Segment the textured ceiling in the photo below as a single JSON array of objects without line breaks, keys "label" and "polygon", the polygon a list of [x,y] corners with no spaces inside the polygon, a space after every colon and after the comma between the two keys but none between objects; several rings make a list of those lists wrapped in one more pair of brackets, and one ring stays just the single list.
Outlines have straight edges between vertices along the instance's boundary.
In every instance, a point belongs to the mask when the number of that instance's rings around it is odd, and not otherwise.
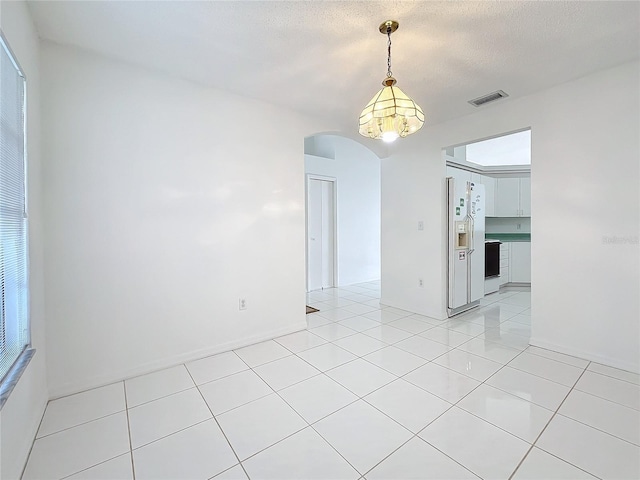
[{"label": "textured ceiling", "polygon": [[400,28],[393,36],[392,67],[399,86],[422,106],[429,124],[436,123],[477,111],[466,101],[499,89],[506,91],[511,99],[640,57],[640,2],[532,1],[469,2],[409,1],[232,1],[201,2],[111,1],[34,1],[28,2],[39,34],[44,39],[81,48],[313,115],[332,119],[336,129],[356,129],[359,112],[378,89],[386,73],[386,38],[378,32],[378,24],[387,19],[399,20]]}]

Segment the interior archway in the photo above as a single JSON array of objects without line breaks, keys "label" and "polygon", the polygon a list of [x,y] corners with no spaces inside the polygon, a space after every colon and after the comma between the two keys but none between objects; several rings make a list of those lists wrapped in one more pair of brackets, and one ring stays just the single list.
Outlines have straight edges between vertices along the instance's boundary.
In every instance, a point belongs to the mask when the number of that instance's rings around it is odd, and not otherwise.
[{"label": "interior archway", "polygon": [[[380,279],[380,154],[385,155],[385,148],[378,152],[351,137],[333,133],[320,133],[305,138],[304,160],[305,164],[306,265],[307,291],[323,288],[350,285]],[[324,182],[325,198],[328,193],[333,198],[324,200],[324,207],[318,206],[320,186],[318,182]],[[331,274],[332,281],[326,281]],[[326,242],[332,243],[328,248]]]}]

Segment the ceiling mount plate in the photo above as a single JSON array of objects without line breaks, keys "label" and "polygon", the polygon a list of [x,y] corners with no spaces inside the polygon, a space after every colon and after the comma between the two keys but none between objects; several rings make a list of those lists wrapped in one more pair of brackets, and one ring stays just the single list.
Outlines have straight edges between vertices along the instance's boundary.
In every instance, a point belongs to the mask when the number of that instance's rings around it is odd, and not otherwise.
[{"label": "ceiling mount plate", "polygon": [[398,21],[392,20],[387,20],[380,25],[379,28],[380,33],[387,35],[389,32],[389,34],[394,32],[398,29],[399,25]]}]

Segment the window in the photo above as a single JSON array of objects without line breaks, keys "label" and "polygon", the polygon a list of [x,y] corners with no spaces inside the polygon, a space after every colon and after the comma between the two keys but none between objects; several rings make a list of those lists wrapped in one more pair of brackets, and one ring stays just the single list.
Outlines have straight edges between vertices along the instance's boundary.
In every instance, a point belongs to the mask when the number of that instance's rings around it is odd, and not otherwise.
[{"label": "window", "polygon": [[0,379],[3,379],[14,363],[29,344],[28,253],[28,233],[26,201],[25,122],[26,101],[25,94],[26,80],[4,37],[0,31],[0,240]]}]

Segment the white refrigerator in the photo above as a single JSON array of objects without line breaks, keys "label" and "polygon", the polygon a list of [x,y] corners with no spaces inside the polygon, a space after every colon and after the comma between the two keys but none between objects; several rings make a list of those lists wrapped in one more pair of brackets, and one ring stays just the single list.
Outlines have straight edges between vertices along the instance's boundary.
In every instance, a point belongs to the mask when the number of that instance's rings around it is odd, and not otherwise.
[{"label": "white refrigerator", "polygon": [[479,300],[484,297],[485,261],[485,198],[484,185],[468,181],[462,181],[447,177],[448,266],[448,315],[452,316],[479,305]]}]

